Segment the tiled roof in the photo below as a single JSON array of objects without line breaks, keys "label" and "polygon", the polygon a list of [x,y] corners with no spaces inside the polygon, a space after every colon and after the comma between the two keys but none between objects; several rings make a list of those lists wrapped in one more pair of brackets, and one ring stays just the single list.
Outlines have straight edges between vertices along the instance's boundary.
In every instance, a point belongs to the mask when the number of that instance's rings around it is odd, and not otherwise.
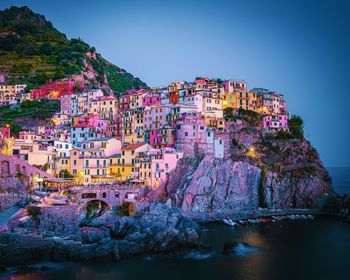
[{"label": "tiled roof", "polygon": [[122,146],[122,150],[134,150],[144,145],[147,145],[144,143],[137,143],[135,144],[129,144],[123,147]]}]

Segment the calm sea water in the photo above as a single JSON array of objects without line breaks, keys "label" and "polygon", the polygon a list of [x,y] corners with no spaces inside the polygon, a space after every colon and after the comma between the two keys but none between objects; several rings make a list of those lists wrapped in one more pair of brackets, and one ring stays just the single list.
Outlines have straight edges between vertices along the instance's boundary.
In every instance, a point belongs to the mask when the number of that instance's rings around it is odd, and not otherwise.
[{"label": "calm sea water", "polygon": [[342,167],[340,168],[328,168],[328,170],[331,176],[333,181],[333,185],[337,193],[342,194],[340,195],[346,194],[350,194],[350,168],[348,167]]},{"label": "calm sea water", "polygon": [[[3,279],[65,279],[108,279],[131,280],[150,279],[154,280],[205,279],[309,279],[350,279],[350,225],[334,219],[322,217],[314,220],[284,221],[271,224],[242,226],[235,228],[231,228],[221,224],[208,225],[203,228],[202,241],[210,244],[213,249],[209,252],[192,251],[182,257],[170,258],[145,257],[124,261],[118,264],[55,264],[52,270],[41,272],[32,272],[3,275]],[[242,251],[240,256],[224,256],[222,252],[224,241],[230,241],[245,242],[259,249],[257,252],[250,254]],[[350,193],[349,182],[350,168],[346,169],[334,169],[330,170],[336,190],[340,193]]]}]

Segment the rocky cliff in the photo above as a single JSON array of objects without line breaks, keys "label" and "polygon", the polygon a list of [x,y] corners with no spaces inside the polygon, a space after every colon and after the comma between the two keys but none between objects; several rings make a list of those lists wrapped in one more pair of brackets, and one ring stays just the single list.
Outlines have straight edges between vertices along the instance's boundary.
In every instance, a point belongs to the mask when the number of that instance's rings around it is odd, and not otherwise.
[{"label": "rocky cliff", "polygon": [[234,122],[228,122],[225,132],[229,143],[223,159],[217,159],[211,154],[206,154],[205,150],[201,151],[198,158],[183,158],[170,176],[169,181],[158,189],[150,193],[149,197],[154,200],[160,200],[169,204],[177,206],[186,212],[199,213],[236,213],[240,211],[256,210],[260,207],[273,209],[288,208],[317,208],[322,207],[329,197],[335,195],[331,186],[331,180],[319,157],[317,152],[308,141],[302,138],[295,138],[290,136],[283,138],[276,135],[267,135],[261,132],[261,128],[252,125],[244,120],[238,120]]}]

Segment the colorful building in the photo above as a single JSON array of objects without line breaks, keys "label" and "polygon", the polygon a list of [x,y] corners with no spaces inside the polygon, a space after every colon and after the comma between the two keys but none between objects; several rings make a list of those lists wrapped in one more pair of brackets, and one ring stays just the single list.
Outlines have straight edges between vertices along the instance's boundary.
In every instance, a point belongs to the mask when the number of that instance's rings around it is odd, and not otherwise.
[{"label": "colorful building", "polygon": [[60,99],[61,96],[66,95],[70,95],[74,93],[73,89],[74,89],[75,86],[78,86],[84,90],[85,86],[83,83],[76,83],[74,80],[70,79],[62,79],[60,80],[56,80],[47,82],[45,85],[38,89],[36,89],[32,90],[31,94],[31,98],[36,99],[46,98],[51,99]]},{"label": "colorful building", "polygon": [[287,131],[289,130],[288,125],[288,116],[286,115],[267,115],[263,117],[263,127],[265,132],[283,131]]}]

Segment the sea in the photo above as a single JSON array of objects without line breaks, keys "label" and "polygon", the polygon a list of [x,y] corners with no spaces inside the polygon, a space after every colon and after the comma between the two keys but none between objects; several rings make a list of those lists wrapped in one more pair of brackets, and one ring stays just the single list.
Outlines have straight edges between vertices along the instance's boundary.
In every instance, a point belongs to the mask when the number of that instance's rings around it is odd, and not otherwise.
[{"label": "sea", "polygon": [[[156,280],[170,280],[243,279],[255,280],[260,279],[331,279],[350,279],[350,225],[334,218],[328,217],[317,217],[313,220],[287,220],[274,223],[241,226],[233,228],[222,224],[212,224],[203,226],[201,241],[211,246],[211,250],[205,251],[194,250],[180,255],[164,257],[156,256],[149,256],[129,259],[116,264],[112,263],[91,264],[73,263],[51,263],[39,264],[33,267],[28,271],[14,271],[0,275],[0,279],[33,280],[50,279],[54,280],[85,279],[91,280],[100,279],[139,280],[149,279]],[[350,194],[350,168],[329,168],[335,190],[340,194]],[[239,246],[234,254],[228,256],[223,254],[223,245],[228,241],[246,243],[251,246]]]}]

